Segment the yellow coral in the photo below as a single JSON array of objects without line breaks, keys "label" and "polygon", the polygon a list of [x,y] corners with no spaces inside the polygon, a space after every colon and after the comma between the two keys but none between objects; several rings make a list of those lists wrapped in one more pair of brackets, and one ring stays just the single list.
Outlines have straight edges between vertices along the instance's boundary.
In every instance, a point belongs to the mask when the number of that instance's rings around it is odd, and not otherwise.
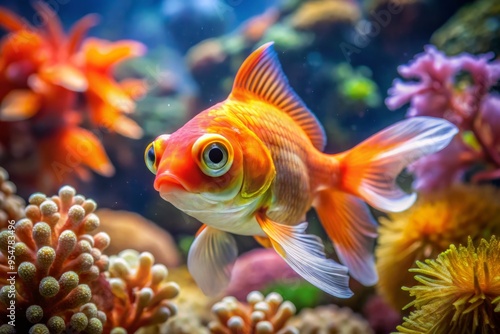
[{"label": "yellow coral", "polygon": [[415,261],[433,258],[453,244],[465,243],[469,235],[474,241],[500,232],[500,191],[491,186],[457,185],[450,189],[435,194],[421,195],[416,204],[405,212],[391,214],[388,219],[381,219],[380,235],[376,252],[379,277],[378,289],[381,295],[396,309],[400,309],[411,301],[408,295],[401,290],[401,286],[412,286],[414,282],[411,275],[403,273],[415,265]]},{"label": "yellow coral", "polygon": [[454,333],[458,334],[473,333],[491,333],[498,332],[500,323],[500,242],[493,236],[489,242],[481,238],[479,247],[475,248],[470,237],[467,248],[461,245],[457,248],[453,245],[446,251],[440,254],[436,260],[426,260],[425,263],[417,262],[418,267],[409,271],[419,274],[414,277],[421,284],[410,288],[404,288],[416,299],[406,307],[415,306],[417,310],[408,317],[403,324],[397,328],[401,333]]}]

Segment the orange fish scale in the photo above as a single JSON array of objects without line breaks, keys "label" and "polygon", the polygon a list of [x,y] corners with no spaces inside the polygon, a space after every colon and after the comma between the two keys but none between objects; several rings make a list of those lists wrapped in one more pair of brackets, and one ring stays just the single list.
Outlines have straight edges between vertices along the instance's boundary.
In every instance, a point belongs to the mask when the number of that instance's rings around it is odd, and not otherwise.
[{"label": "orange fish scale", "polygon": [[315,164],[320,157],[319,153],[313,146],[305,133],[287,114],[268,104],[257,101],[247,103],[228,101],[223,107],[231,112],[262,140],[271,153],[276,170],[276,176],[271,189],[273,196],[273,201],[270,207],[269,216],[274,220],[293,225],[302,222],[310,206],[313,198],[312,191],[310,164]]}]

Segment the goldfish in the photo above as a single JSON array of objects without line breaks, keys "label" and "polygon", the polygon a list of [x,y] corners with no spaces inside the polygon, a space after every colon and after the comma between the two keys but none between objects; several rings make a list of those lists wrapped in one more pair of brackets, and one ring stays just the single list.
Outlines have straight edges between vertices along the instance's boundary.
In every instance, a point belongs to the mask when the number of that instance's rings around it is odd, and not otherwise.
[{"label": "goldfish", "polygon": [[[304,279],[333,296],[348,298],[353,294],[349,287],[349,275],[365,285],[374,285],[378,279],[374,264],[373,248],[377,234],[377,223],[370,213],[368,205],[383,211],[403,211],[414,203],[417,194],[403,192],[396,184],[396,178],[404,167],[423,156],[438,151],[446,146],[457,132],[457,128],[446,120],[429,117],[416,117],[404,120],[381,131],[348,151],[336,154],[322,153],[326,143],[326,135],[319,121],[290,86],[271,42],[260,47],[248,56],[236,74],[232,90],[227,99],[199,113],[174,133],[159,135],[145,150],[145,164],[155,174],[154,187],[162,198],[203,223],[188,253],[188,270],[206,295],[220,294],[230,280],[232,266],[238,255],[237,244],[232,234],[252,236],[265,247],[272,247]],[[305,215],[311,208],[315,209],[323,226],[332,242],[342,264],[326,257],[321,239],[306,232]]]}]

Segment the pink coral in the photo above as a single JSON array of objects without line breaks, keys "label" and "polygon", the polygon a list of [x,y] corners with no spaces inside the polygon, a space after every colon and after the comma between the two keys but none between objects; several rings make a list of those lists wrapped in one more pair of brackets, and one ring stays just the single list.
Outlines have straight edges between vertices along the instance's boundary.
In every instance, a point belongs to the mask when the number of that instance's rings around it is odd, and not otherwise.
[{"label": "pink coral", "polygon": [[247,294],[255,290],[261,290],[274,283],[282,281],[300,280],[300,276],[294,272],[284,260],[272,249],[265,249],[255,249],[239,257],[234,266],[230,283],[226,291],[227,294],[233,296],[239,300],[245,300]]},{"label": "pink coral", "polygon": [[495,57],[492,53],[476,56],[465,54],[449,57],[431,45],[425,47],[425,53],[416,56],[408,65],[403,65],[398,68],[400,75],[406,79],[415,79],[416,81],[404,82],[399,79],[395,80],[393,86],[388,90],[389,96],[385,102],[389,109],[397,109],[408,103],[410,104],[407,114],[408,117],[419,116],[430,116],[444,118],[452,122],[459,127],[461,133],[448,148],[436,154],[425,157],[409,167],[417,176],[416,189],[423,191],[444,187],[461,178],[464,172],[474,163],[482,163],[486,169],[474,175],[474,180],[486,180],[500,177],[500,112],[500,98],[489,91],[500,79],[500,62],[491,60]]}]

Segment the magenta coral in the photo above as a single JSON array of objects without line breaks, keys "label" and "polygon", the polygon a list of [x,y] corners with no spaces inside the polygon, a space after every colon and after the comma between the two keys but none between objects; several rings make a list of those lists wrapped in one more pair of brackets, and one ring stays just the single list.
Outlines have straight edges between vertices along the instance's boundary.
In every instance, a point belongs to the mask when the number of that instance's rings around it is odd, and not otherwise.
[{"label": "magenta coral", "polygon": [[238,258],[233,268],[231,280],[226,293],[236,298],[241,301],[245,300],[247,295],[254,290],[262,290],[273,284],[286,281],[298,280],[301,277],[291,269],[281,256],[272,249],[267,248],[263,249],[255,249],[244,254]]},{"label": "magenta coral", "polygon": [[409,168],[417,175],[416,189],[429,190],[445,186],[461,178],[468,167],[475,163],[485,164],[485,169],[474,176],[475,181],[500,178],[500,96],[489,91],[500,79],[500,62],[491,60],[495,57],[492,53],[476,56],[465,54],[449,57],[431,45],[425,47],[425,52],[416,56],[409,64],[400,66],[398,70],[402,78],[415,80],[406,83],[397,78],[388,92],[389,96],[385,101],[388,108],[393,110],[409,103],[407,117],[420,116],[430,116],[444,118],[456,124],[461,131],[449,147],[435,154],[421,159]]}]

